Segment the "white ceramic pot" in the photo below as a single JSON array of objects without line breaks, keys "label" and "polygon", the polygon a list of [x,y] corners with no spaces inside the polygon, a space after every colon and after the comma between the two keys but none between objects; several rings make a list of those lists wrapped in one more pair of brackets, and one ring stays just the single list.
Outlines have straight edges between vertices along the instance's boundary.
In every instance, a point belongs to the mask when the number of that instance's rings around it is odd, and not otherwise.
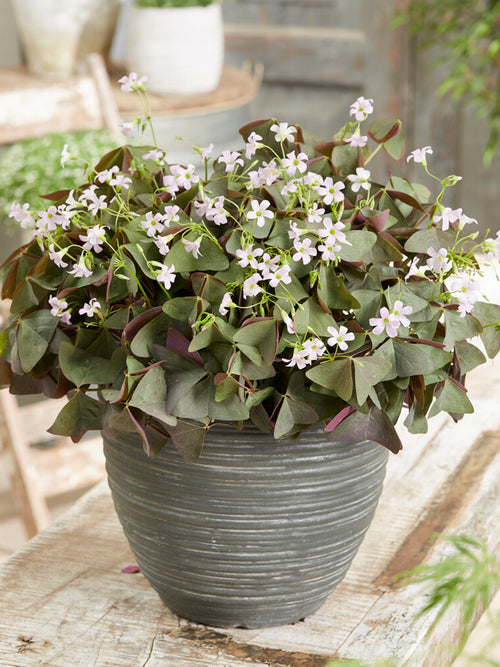
[{"label": "white ceramic pot", "polygon": [[128,17],[127,46],[127,66],[129,71],[134,71],[140,76],[147,75],[147,87],[149,91],[161,94],[175,93],[180,94],[191,94],[209,92],[217,87],[222,70],[224,55],[224,39],[222,15],[220,4],[216,3],[210,5],[179,8],[147,8],[132,6]]},{"label": "white ceramic pot", "polygon": [[97,52],[106,57],[110,46],[123,0],[11,0],[28,68],[33,73],[39,75],[68,76],[75,73],[79,63],[89,52]]}]

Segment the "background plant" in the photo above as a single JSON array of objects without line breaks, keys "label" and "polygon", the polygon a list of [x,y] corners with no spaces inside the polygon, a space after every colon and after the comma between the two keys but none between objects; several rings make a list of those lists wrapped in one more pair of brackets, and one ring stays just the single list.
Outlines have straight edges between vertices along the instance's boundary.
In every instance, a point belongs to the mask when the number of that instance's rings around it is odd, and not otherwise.
[{"label": "background plant", "polygon": [[498,152],[500,139],[500,0],[409,0],[404,8],[397,13],[394,24],[399,25],[407,23],[412,33],[416,35],[421,48],[431,50],[435,64],[444,64],[446,75],[438,90],[441,95],[451,94],[455,99],[474,106],[480,116],[485,117],[489,133],[484,155],[485,163],[489,164]]},{"label": "background plant", "polygon": [[[82,179],[89,164],[95,164],[102,155],[116,146],[116,142],[109,133],[103,130],[60,133],[50,134],[37,138],[20,141],[13,144],[0,155],[0,217],[6,221],[13,201],[27,203],[34,209],[47,205],[41,195],[59,190],[69,189]],[[66,144],[82,159],[67,162],[65,169],[61,169],[61,151]]]}]

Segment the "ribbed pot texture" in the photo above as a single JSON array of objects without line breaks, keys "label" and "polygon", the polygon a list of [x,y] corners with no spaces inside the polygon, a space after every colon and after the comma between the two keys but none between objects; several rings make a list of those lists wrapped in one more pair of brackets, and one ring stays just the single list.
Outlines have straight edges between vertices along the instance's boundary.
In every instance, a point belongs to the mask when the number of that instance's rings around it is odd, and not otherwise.
[{"label": "ribbed pot texture", "polygon": [[179,615],[197,622],[220,627],[262,627],[296,622],[317,610],[345,574],[372,519],[382,487],[388,452],[383,446],[367,441],[348,445],[327,440],[319,428],[308,430],[297,439],[276,441],[246,422],[242,430],[220,425],[208,431],[202,455],[196,463],[186,463],[171,444],[167,444],[156,457],[147,458],[139,439],[107,429],[103,433],[109,483],[118,516],[141,570],[169,608]]}]

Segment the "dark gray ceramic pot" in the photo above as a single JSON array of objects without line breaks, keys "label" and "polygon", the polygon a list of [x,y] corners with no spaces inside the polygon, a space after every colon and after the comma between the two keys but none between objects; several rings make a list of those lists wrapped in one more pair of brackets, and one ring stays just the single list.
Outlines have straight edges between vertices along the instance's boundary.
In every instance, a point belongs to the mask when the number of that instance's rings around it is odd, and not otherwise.
[{"label": "dark gray ceramic pot", "polygon": [[215,426],[208,433],[202,455],[196,463],[186,463],[172,446],[168,444],[155,458],[148,458],[143,451],[140,440],[105,429],[103,436],[109,482],[117,513],[141,570],[169,608],[179,615],[197,622],[220,627],[262,627],[296,622],[317,610],[345,574],[372,519],[382,487],[388,452],[381,446],[367,441],[349,445],[328,441],[319,428],[306,431],[297,439],[275,441],[249,423],[240,431],[228,426]]}]

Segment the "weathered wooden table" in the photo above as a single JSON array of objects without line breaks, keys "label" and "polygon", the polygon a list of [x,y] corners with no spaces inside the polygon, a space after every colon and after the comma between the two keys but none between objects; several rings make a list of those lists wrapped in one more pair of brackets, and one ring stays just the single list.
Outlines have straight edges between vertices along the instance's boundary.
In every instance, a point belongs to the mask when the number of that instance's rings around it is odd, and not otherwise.
[{"label": "weathered wooden table", "polygon": [[432,533],[465,533],[486,539],[494,550],[500,550],[500,363],[470,375],[470,392],[477,410],[455,426],[447,417],[436,417],[427,436],[407,436],[404,451],[390,460],[386,484],[375,519],[349,573],[320,610],[303,622],[277,628],[253,630],[208,628],[182,620],[166,609],[141,574],[123,574],[122,568],[135,563],[114,513],[106,483],[97,486],[64,516],[18,551],[0,569],[0,665],[10,667],[41,665],[49,667],[240,667],[246,666],[315,667],[325,665],[332,656],[363,659],[371,666],[377,657],[392,657],[396,665],[439,666],[449,664],[445,647],[456,640],[460,629],[458,610],[452,610],[431,630],[434,615],[416,616],[425,599],[414,587],[398,588],[392,575],[435,557],[447,548],[444,542],[434,542]]}]

